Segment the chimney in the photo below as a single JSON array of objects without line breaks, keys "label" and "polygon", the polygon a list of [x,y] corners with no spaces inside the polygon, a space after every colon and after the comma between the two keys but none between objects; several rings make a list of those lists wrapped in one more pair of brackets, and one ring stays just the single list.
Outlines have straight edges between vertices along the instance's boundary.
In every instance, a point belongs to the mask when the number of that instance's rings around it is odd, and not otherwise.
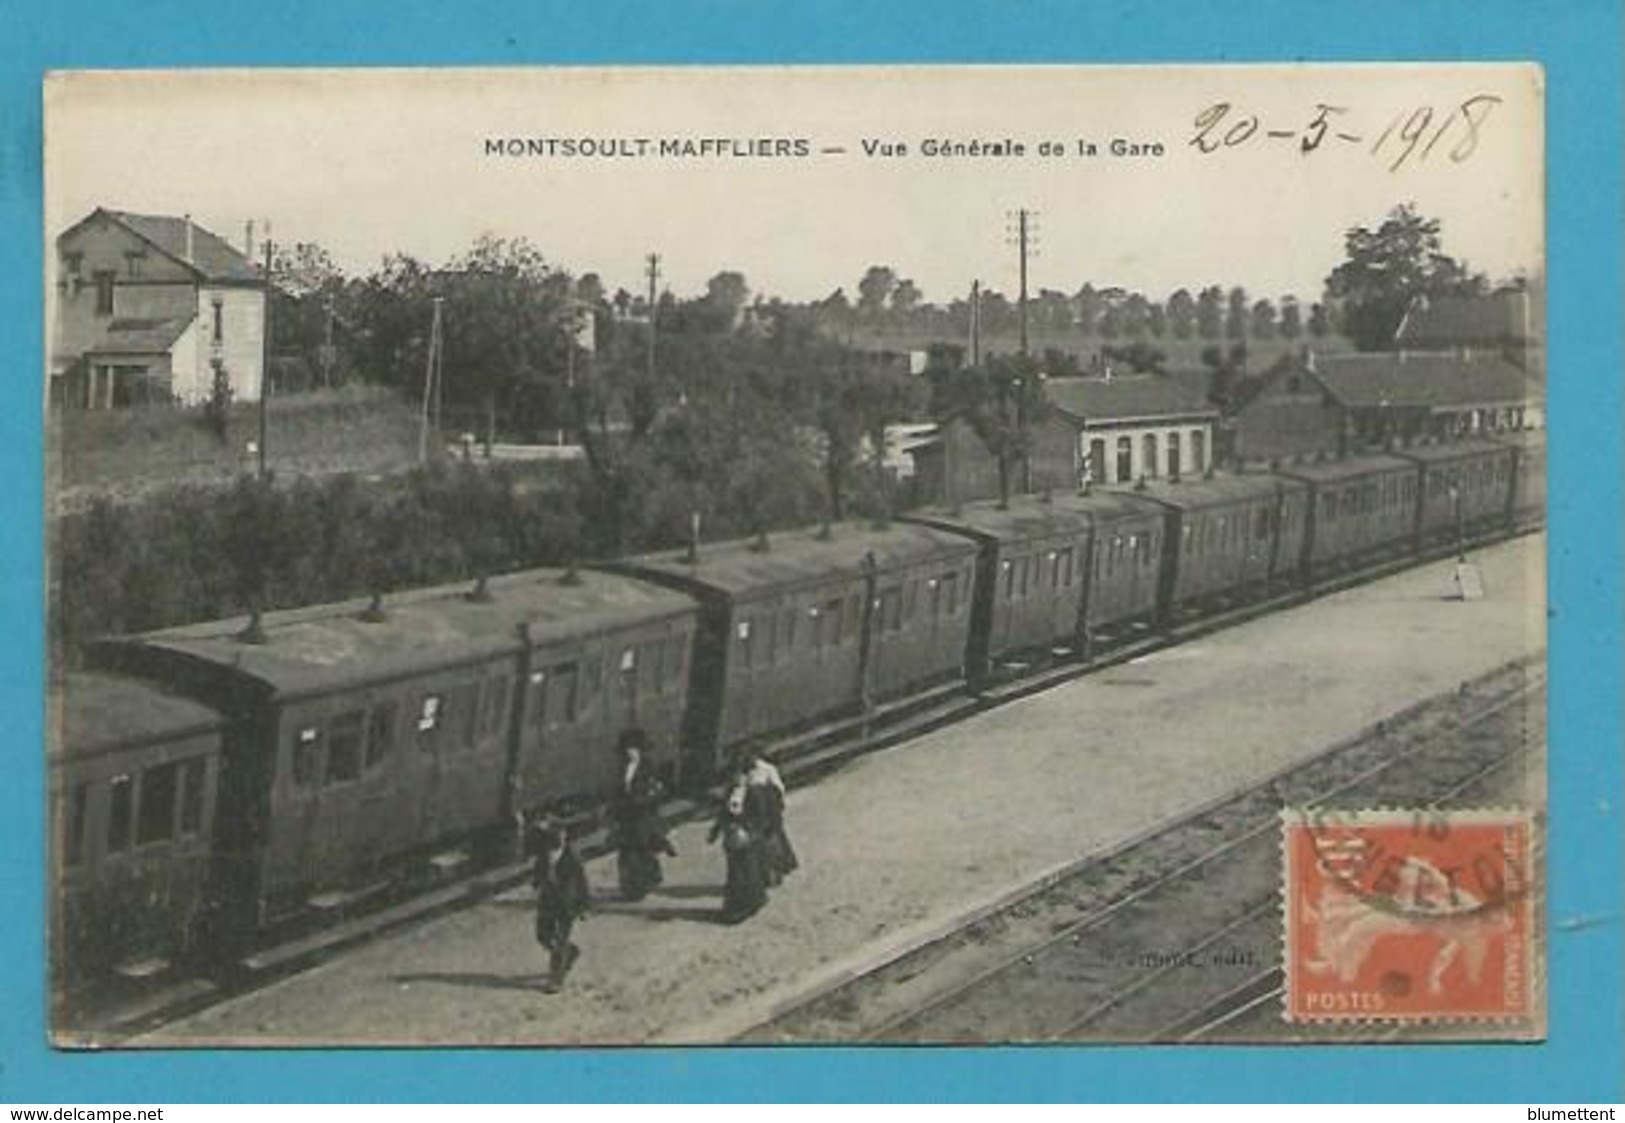
[{"label": "chimney", "polygon": [[248,219],[245,224],[244,256],[252,261],[255,255],[254,250],[254,228],[255,224],[253,219]]},{"label": "chimney", "polygon": [[188,263],[194,262],[195,252],[195,245],[194,226],[190,213],[184,215],[185,231],[184,258]]}]

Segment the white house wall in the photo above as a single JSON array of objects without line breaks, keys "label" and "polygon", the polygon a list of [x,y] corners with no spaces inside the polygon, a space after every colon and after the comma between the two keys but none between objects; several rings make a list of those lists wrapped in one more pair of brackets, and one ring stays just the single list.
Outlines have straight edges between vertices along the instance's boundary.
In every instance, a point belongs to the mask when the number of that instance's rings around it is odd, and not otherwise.
[{"label": "white house wall", "polygon": [[[264,295],[261,290],[247,287],[203,286],[198,289],[196,319],[193,326],[196,335],[195,386],[199,388],[197,398],[182,398],[189,402],[207,398],[213,383],[213,360],[217,357],[223,361],[230,377],[234,402],[259,400],[263,378],[263,352]],[[218,348],[214,341],[215,301],[220,302],[222,317],[221,339]]]},{"label": "white house wall", "polygon": [[198,373],[200,365],[198,342],[198,323],[195,319],[174,343],[170,352],[171,378],[171,393],[180,401],[187,404],[196,404],[206,399],[210,386],[198,382]]}]

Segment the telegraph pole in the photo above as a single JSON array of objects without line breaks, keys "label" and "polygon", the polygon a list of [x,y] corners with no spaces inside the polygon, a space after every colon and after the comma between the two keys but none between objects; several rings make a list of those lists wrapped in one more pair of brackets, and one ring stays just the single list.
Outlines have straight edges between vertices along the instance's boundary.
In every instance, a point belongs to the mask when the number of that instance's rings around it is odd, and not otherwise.
[{"label": "telegraph pole", "polygon": [[420,420],[419,463],[427,461],[431,425],[438,432],[440,426],[442,367],[441,355],[442,347],[442,297],[436,296],[432,301],[433,309]]},{"label": "telegraph pole", "polygon": [[974,280],[970,296],[970,331],[971,365],[977,368],[981,366],[981,297],[979,280]]},{"label": "telegraph pole", "polygon": [[273,284],[272,277],[273,243],[268,236],[264,246],[264,279],[265,283],[264,306],[262,318],[262,360],[261,381],[259,389],[257,467],[258,478],[263,481],[267,475],[268,403],[270,384],[271,333]]},{"label": "telegraph pole", "polygon": [[1019,256],[1019,288],[1018,311],[1020,334],[1020,353],[1024,356],[1029,355],[1028,306],[1028,263],[1030,254],[1036,252],[1032,245],[1036,240],[1036,231],[1030,229],[1036,226],[1036,212],[1023,208],[1015,213],[1016,225],[1014,236]]},{"label": "telegraph pole", "polygon": [[648,309],[649,327],[647,339],[647,375],[652,385],[654,379],[656,366],[656,302],[657,285],[660,273],[660,254],[650,253],[646,260],[646,269],[648,281]]}]

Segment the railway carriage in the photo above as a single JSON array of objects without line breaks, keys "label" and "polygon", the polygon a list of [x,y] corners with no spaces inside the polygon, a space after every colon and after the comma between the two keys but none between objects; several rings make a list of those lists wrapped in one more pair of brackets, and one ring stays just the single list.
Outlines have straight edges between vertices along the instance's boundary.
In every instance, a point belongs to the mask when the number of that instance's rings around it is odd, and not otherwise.
[{"label": "railway carriage", "polygon": [[1085,564],[1089,556],[1092,528],[1087,516],[1038,498],[1013,498],[1006,508],[991,502],[970,504],[952,512],[924,512],[907,520],[965,535],[979,545],[966,670],[974,684],[987,678],[995,664],[1032,652],[1046,657],[1057,644],[1070,648],[1076,641],[1083,598]]},{"label": "railway carriage", "polygon": [[1284,469],[1278,474],[1304,483],[1309,488],[1308,511],[1309,534],[1303,544],[1305,565],[1311,577],[1336,569],[1354,566],[1372,558],[1414,547],[1419,476],[1415,463],[1397,456],[1374,455]]},{"label": "railway carriage", "polygon": [[1089,494],[1056,494],[1052,501],[1057,509],[1086,517],[1091,526],[1090,555],[1084,571],[1083,612],[1079,628],[1086,653],[1096,642],[1109,642],[1138,628],[1154,626],[1160,609],[1159,597],[1165,560],[1163,554],[1167,512],[1153,501],[1133,494],[1096,491]]},{"label": "railway carriage", "polygon": [[883,528],[848,521],[823,530],[800,530],[754,539],[705,544],[693,552],[671,551],[610,563],[614,571],[650,580],[696,597],[702,607],[694,658],[685,763],[695,778],[707,777],[726,767],[731,749],[751,739],[790,731],[906,693],[919,685],[962,676],[970,622],[976,547],[965,537],[925,526],[893,523]]},{"label": "railway carriage", "polygon": [[1152,483],[1144,493],[1169,511],[1163,615],[1192,608],[1215,599],[1265,594],[1274,583],[1298,577],[1306,531],[1307,488],[1299,482],[1270,475],[1238,475],[1197,480]]},{"label": "railway carriage", "polygon": [[52,959],[57,979],[84,979],[114,971],[134,977],[148,976],[191,956],[204,934],[219,773],[226,722],[212,709],[151,684],[93,672],[66,675],[55,695],[61,701],[61,720],[50,742],[49,772],[53,827]]},{"label": "railway carriage", "polygon": [[385,885],[402,866],[443,870],[460,865],[478,845],[508,842],[514,815],[530,806],[604,794],[614,779],[613,747],[621,732],[636,723],[650,734],[656,765],[673,760],[694,606],[683,598],[608,575],[579,575],[579,585],[546,570],[491,581],[477,596],[462,586],[405,594],[382,606],[356,602],[268,615],[252,641],[242,620],[180,628],[99,646],[95,656],[110,666],[179,683],[234,718],[222,779],[219,888],[226,911],[245,927],[263,927],[308,909],[334,909]]},{"label": "railway carriage", "polygon": [[1499,439],[1513,449],[1513,463],[1514,484],[1511,497],[1510,518],[1514,529],[1523,530],[1544,526],[1547,494],[1546,478],[1547,444],[1545,430],[1526,430],[1504,435]]},{"label": "railway carriage", "polygon": [[1483,438],[1410,448],[1401,455],[1419,466],[1421,495],[1416,533],[1418,549],[1443,542],[1454,541],[1506,525],[1513,500],[1514,450],[1506,444]]}]

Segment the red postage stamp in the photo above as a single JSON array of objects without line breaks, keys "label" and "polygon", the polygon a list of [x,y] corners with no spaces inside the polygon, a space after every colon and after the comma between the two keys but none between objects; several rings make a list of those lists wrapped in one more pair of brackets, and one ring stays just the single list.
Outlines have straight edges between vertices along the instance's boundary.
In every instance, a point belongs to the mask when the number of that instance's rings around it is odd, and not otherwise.
[{"label": "red postage stamp", "polygon": [[1522,1020],[1533,1015],[1531,863],[1531,825],[1528,815],[1511,810],[1428,810],[1408,811],[1288,811],[1284,817],[1285,1015],[1289,1021]]}]

